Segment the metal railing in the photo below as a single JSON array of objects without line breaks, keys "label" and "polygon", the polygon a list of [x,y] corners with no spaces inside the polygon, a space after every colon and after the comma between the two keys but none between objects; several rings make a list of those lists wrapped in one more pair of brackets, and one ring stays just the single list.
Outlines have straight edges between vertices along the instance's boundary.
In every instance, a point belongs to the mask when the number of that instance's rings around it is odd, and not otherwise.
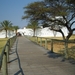
[{"label": "metal railing", "polygon": [[2,73],[2,75],[8,75],[8,69],[9,57],[9,52],[11,47],[15,41],[16,39],[15,35],[14,37],[13,37],[9,39],[8,38],[6,45],[4,46],[0,55],[0,69]]}]

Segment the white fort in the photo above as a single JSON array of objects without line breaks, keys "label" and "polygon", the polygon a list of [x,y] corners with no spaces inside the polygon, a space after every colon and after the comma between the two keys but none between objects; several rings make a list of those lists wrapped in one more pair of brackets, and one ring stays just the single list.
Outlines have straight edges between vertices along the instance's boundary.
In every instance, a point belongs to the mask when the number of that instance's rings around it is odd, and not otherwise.
[{"label": "white fort", "polygon": [[[40,28],[35,31],[35,36],[42,37],[62,37],[61,33],[57,32],[54,31],[49,29],[49,27],[44,27],[46,28]],[[32,29],[24,27],[25,28],[19,29],[18,28],[17,32],[21,33],[22,36],[26,35],[27,36],[33,36],[33,32],[34,33]],[[7,36],[8,37],[10,38],[16,35],[14,31],[8,31]],[[4,30],[0,32],[0,38],[5,38],[6,34],[6,32]],[[68,32],[66,28],[64,27],[63,26],[62,30],[65,35],[66,37],[68,33]]]},{"label": "white fort", "polygon": [[[44,27],[46,28],[40,28],[35,31],[35,36],[42,37],[62,37],[62,34],[60,32],[56,32],[52,30],[49,29],[49,27]],[[33,32],[34,33],[32,29],[24,27],[23,29],[18,29],[18,32],[22,34],[22,35],[33,36]],[[65,35],[66,37],[68,33],[68,32],[66,28],[64,27],[63,26],[62,30]]]}]

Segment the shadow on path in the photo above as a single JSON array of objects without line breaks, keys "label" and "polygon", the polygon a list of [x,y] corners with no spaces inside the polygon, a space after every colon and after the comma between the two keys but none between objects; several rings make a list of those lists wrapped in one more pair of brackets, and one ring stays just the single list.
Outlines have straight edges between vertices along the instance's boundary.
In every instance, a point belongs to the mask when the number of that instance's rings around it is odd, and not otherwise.
[{"label": "shadow on path", "polygon": [[24,75],[23,70],[22,70],[20,61],[19,56],[17,50],[18,38],[16,41],[15,47],[16,47],[14,52],[10,53],[10,55],[16,53],[17,57],[14,59],[8,62],[10,63],[16,60],[18,60],[19,70],[20,71],[18,71],[13,75],[20,75],[18,74]]},{"label": "shadow on path", "polygon": [[48,56],[48,57],[53,58],[57,58],[63,56],[61,55],[60,54],[49,51],[47,52]]},{"label": "shadow on path", "polygon": [[61,57],[61,62],[63,62],[67,61],[72,64],[75,65],[75,60],[71,58],[65,59],[63,55],[53,52],[49,51],[47,53],[49,58],[53,58],[53,59]]}]

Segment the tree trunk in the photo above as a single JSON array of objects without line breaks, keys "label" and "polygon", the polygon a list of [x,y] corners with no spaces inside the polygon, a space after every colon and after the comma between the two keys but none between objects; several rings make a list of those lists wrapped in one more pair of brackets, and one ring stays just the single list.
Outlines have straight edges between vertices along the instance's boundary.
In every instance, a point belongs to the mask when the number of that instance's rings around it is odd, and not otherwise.
[{"label": "tree trunk", "polygon": [[7,30],[5,30],[6,32],[6,39],[7,37]]},{"label": "tree trunk", "polygon": [[64,51],[65,55],[65,58],[69,59],[67,58],[69,58],[68,53],[68,43],[69,39],[73,33],[73,31],[71,31],[65,39],[65,53]]}]

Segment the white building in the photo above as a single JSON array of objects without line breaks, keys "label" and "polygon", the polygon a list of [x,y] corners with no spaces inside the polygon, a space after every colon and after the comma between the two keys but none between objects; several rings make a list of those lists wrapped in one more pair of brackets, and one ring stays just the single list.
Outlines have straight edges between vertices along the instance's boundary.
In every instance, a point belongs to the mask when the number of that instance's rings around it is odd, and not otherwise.
[{"label": "white building", "polygon": [[[7,37],[10,38],[14,36],[15,36],[15,32],[13,31],[7,31]],[[0,38],[5,38],[6,37],[6,33],[5,30],[1,30],[3,31],[0,31]]]},{"label": "white building", "polygon": [[[49,29],[49,27],[44,27],[46,28],[40,28],[36,30],[35,35],[35,36],[42,37],[62,37],[62,34],[58,32],[56,32],[52,30]],[[29,36],[33,36],[33,30],[29,28],[25,28],[25,27],[22,29],[18,29],[18,33],[19,31],[23,36],[23,34]],[[68,32],[67,30],[64,26],[62,29],[62,30],[65,35],[66,37]]]},{"label": "white building", "polygon": [[20,35],[24,35],[33,36],[33,30],[29,28],[25,28],[25,26],[23,29],[19,29],[16,31],[22,34]]},{"label": "white building", "polygon": [[[35,35],[35,36],[42,37],[62,37],[62,34],[58,32],[56,32],[54,31],[49,29],[49,27],[44,27],[46,28],[40,28],[36,30]],[[33,36],[33,32],[34,33],[32,29],[28,28],[23,27],[25,28],[21,29],[17,29],[19,30],[17,32],[21,33],[22,37],[24,35],[29,36]],[[8,31],[7,36],[9,38],[13,37],[14,35],[15,37],[15,32],[11,31]],[[6,33],[4,29],[3,31],[0,32],[0,38],[5,38],[6,37]],[[67,30],[64,26],[62,29],[62,30],[65,35],[66,37],[68,32]]]}]

